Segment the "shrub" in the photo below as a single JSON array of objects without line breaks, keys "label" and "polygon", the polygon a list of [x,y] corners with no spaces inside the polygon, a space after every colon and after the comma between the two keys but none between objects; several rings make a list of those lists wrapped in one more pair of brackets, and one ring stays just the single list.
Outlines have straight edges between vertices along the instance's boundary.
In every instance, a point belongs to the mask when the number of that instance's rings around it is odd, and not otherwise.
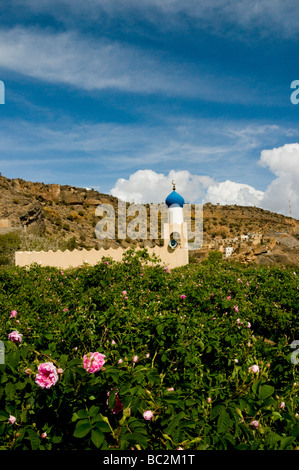
[{"label": "shrub", "polygon": [[[162,266],[144,250],[129,250],[121,263],[106,258],[93,267],[86,264],[78,268],[63,270],[35,265],[29,269],[14,267],[0,270],[0,331],[5,350],[5,364],[0,365],[0,449],[39,449],[56,450],[119,449],[174,450],[178,448],[207,450],[292,450],[299,446],[298,395],[299,378],[296,364],[291,361],[291,343],[298,333],[298,281],[294,269],[244,266],[221,260],[217,252],[204,262],[170,270]],[[93,356],[97,361],[92,368],[85,366]]]},{"label": "shrub", "polygon": [[0,235],[0,265],[10,265],[14,263],[14,254],[19,248],[20,250],[21,242],[20,235],[16,232],[13,232],[9,233]]}]

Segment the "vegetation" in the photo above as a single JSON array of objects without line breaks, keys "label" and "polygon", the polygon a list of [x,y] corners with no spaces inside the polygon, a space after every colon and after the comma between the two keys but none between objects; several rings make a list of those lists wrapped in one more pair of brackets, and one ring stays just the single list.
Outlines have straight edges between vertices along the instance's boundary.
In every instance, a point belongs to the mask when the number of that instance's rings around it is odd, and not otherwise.
[{"label": "vegetation", "polygon": [[298,389],[299,382],[296,350],[290,346],[298,337],[299,318],[298,277],[293,268],[244,266],[224,261],[215,252],[201,263],[170,270],[149,259],[146,250],[135,252],[130,250],[121,264],[106,258],[94,267],[86,265],[65,271],[35,265],[30,268],[6,267],[0,270],[0,335],[6,358],[0,366],[0,449],[147,449],[268,450],[299,448]]}]

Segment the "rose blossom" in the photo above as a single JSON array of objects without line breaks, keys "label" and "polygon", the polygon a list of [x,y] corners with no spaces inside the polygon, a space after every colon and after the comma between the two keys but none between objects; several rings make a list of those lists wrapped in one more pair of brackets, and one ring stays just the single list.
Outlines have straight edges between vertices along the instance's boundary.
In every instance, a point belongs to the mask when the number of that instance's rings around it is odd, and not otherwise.
[{"label": "rose blossom", "polygon": [[12,332],[8,335],[8,339],[15,343],[21,343],[22,340],[22,336],[24,336],[17,331],[14,331]]},{"label": "rose blossom", "polygon": [[99,371],[101,369],[105,362],[104,358],[106,357],[106,356],[98,352],[91,352],[86,355],[84,355],[83,360],[83,365],[86,370],[90,373],[94,373]]},{"label": "rose blossom", "polygon": [[[118,396],[118,388],[116,392],[115,393],[115,397],[116,395],[114,407],[112,410],[108,407],[112,412],[113,414],[117,414],[121,412],[123,409],[123,401],[122,403]],[[109,397],[110,393],[111,392],[107,392],[107,396]],[[108,399],[107,398],[106,404],[108,405]],[[113,388],[112,391],[114,390]]]},{"label": "rose blossom", "polygon": [[259,426],[259,421],[255,420],[253,420],[250,424],[253,428],[257,429]]},{"label": "rose blossom", "polygon": [[144,419],[147,420],[151,420],[153,416],[153,414],[151,410],[148,410],[144,412],[143,415]]},{"label": "rose blossom", "polygon": [[258,373],[259,371],[259,366],[255,364],[256,365],[251,366],[249,369],[249,371],[251,371],[255,373]]},{"label": "rose blossom", "polygon": [[35,382],[42,388],[50,389],[54,384],[55,385],[58,380],[58,375],[56,367],[54,366],[52,362],[45,362],[47,363],[43,363],[38,366],[38,373],[36,376]]},{"label": "rose blossom", "polygon": [[14,311],[11,311],[10,317],[13,318],[11,317],[16,317],[17,315],[17,311],[13,310]]},{"label": "rose blossom", "polygon": [[16,417],[15,417],[11,415],[10,414],[9,420],[8,420],[10,424],[14,424],[16,421]]}]

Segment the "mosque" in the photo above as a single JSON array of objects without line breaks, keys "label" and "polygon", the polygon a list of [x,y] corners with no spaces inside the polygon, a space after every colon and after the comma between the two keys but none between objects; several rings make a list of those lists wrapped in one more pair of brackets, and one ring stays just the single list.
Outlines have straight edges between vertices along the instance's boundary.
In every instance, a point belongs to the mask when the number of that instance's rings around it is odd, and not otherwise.
[{"label": "mosque", "polygon": [[[189,260],[188,249],[187,224],[184,220],[183,208],[185,203],[184,199],[181,195],[177,193],[175,184],[172,180],[173,189],[171,193],[166,197],[165,202],[167,209],[167,221],[163,227],[163,231],[164,245],[151,248],[147,248],[149,255],[155,254],[160,259],[162,264],[166,265],[170,269],[188,264]],[[90,265],[94,265],[101,261],[103,257],[111,258],[116,261],[122,261],[123,256],[127,249],[120,247],[119,248],[82,249],[66,250],[31,252],[24,252],[20,251],[15,253],[15,265],[22,266],[29,266],[34,263],[44,266],[52,266],[63,269],[80,266],[86,263]]]}]

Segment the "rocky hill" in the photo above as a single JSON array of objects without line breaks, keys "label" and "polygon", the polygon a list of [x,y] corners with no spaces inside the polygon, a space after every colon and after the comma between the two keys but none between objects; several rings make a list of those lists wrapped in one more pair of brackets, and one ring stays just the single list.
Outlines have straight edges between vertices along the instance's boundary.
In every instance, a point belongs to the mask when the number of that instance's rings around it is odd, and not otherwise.
[{"label": "rocky hill", "polygon": [[[137,245],[141,247],[161,243],[160,239],[156,240],[134,241],[130,239],[102,241],[95,237],[95,227],[100,218],[95,215],[95,208],[103,202],[114,206],[117,227],[118,198],[95,191],[66,185],[40,183],[8,178],[0,175],[0,233],[17,232],[20,238],[20,250],[38,250],[83,248],[116,247],[120,245],[126,247]],[[244,262],[291,264],[299,264],[299,220],[254,207],[213,205],[209,203],[203,206],[204,247],[193,254],[195,258],[201,258],[207,255],[210,250],[219,250],[225,252],[226,247],[233,247],[231,257]],[[147,207],[149,216],[149,204]]]}]

